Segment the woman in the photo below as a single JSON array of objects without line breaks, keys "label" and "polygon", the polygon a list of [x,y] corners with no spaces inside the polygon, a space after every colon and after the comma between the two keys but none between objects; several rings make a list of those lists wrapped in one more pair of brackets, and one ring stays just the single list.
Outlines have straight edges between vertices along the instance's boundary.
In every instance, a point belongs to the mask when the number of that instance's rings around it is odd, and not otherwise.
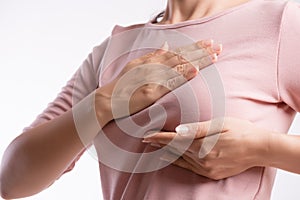
[{"label": "woman", "polygon": [[[100,67],[100,62],[104,64],[103,48],[107,41],[95,48],[55,100],[48,107],[34,122],[30,127],[26,128],[22,134],[11,143],[4,154],[1,169],[1,195],[5,198],[18,198],[32,195],[44,189],[53,183],[59,176],[73,168],[74,160],[85,151],[86,147],[91,145],[103,127],[113,119],[125,117],[145,108],[170,91],[185,83],[196,75],[199,70],[215,62],[216,54],[221,52],[220,46],[215,52],[211,41],[201,41],[180,47],[180,55],[173,51],[169,51],[167,43],[153,51],[148,49],[149,53],[138,56],[129,62],[125,66],[118,63],[119,70],[109,83],[102,86],[97,79],[101,71],[105,69]],[[110,50],[107,45],[106,51]],[[114,47],[114,51],[119,50]]]},{"label": "woman", "polygon": [[[234,0],[228,1],[203,0],[187,1],[170,0],[161,21],[123,28],[116,27],[110,39],[95,50],[104,56],[102,71],[95,77],[100,77],[99,83],[100,89],[113,83],[124,85],[128,77],[122,78],[118,76],[122,64],[145,53],[147,47],[154,48],[148,41],[167,41],[171,48],[181,46],[186,43],[204,38],[213,38],[218,43],[222,43],[224,48],[217,64],[204,70],[200,75],[162,98],[148,108],[136,113],[152,103],[147,100],[137,107],[133,106],[128,110],[120,108],[104,116],[104,120],[96,104],[97,116],[103,129],[101,133],[95,135],[81,134],[81,130],[87,130],[86,123],[80,123],[85,119],[78,119],[78,123],[73,124],[73,133],[78,132],[81,139],[87,146],[92,137],[98,155],[104,199],[236,199],[269,199],[275,172],[274,167],[300,174],[298,157],[300,153],[297,147],[300,141],[298,137],[278,133],[286,133],[295,113],[300,108],[298,77],[294,67],[300,62],[297,56],[297,49],[300,19],[298,5],[293,3],[279,2],[261,0],[243,1]],[[43,163],[49,164],[49,160],[56,161],[57,165],[47,166],[44,172],[48,172],[49,177],[37,181],[36,188],[31,190],[23,185],[19,186],[18,192],[11,192],[12,196],[28,195],[39,191],[50,184],[63,172],[67,165],[82,149],[81,141],[67,134],[59,146],[73,147],[59,150],[66,154],[60,157],[60,161],[50,153]],[[59,117],[30,131],[49,130],[42,138],[48,141],[54,138],[55,131],[47,126],[66,120],[66,124],[72,124],[67,119],[71,118],[69,113],[69,117]],[[192,62],[194,54],[180,47],[177,52],[184,55],[185,60]],[[135,113],[131,118],[123,118],[106,124],[111,118],[105,119],[105,116],[114,116],[121,117],[128,114]],[[10,186],[3,172],[9,168],[3,167],[1,174],[1,185]],[[15,141],[5,155],[7,162],[11,162],[10,150],[19,146]],[[129,44],[131,45],[123,55],[112,51]],[[88,88],[84,88],[73,95],[76,103]],[[27,134],[23,138],[33,141],[41,135]],[[74,118],[82,116],[85,110],[75,109]],[[224,115],[241,119],[226,118],[207,121]],[[67,98],[63,92],[56,107]],[[155,133],[147,136],[148,132],[161,129],[164,133]],[[140,103],[138,93],[132,104]],[[185,67],[178,63],[177,72]],[[57,111],[51,107],[45,114]],[[164,90],[151,101],[165,94]],[[80,82],[82,77],[78,76],[75,82]],[[178,135],[173,133],[177,126]],[[94,77],[84,77],[86,81]],[[222,85],[216,86],[221,79]],[[96,126],[92,133],[100,128]],[[168,165],[175,159],[174,165]],[[205,122],[190,124],[199,121]],[[94,71],[86,74],[92,75]],[[124,52],[122,49],[116,52]]]}]

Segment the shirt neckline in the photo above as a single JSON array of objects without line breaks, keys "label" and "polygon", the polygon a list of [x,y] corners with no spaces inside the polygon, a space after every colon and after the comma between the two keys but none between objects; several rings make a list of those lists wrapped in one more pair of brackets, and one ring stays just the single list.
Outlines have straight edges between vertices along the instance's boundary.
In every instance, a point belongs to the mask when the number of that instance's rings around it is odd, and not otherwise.
[{"label": "shirt neckline", "polygon": [[236,6],[232,7],[220,12],[213,15],[197,19],[189,20],[180,22],[173,24],[161,24],[153,23],[153,21],[151,20],[146,23],[145,26],[146,27],[157,29],[172,29],[187,26],[195,24],[199,24],[207,22],[220,17],[224,15],[228,14],[234,11],[242,8],[258,0],[250,0],[246,2]]}]

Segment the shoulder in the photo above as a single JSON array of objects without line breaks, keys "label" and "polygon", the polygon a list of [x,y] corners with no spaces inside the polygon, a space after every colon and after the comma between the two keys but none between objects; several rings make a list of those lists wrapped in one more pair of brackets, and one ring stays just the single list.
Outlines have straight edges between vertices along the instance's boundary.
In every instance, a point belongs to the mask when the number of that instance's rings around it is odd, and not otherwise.
[{"label": "shoulder", "polygon": [[291,20],[295,21],[293,20],[299,21],[300,19],[300,3],[293,1],[288,1],[286,4],[284,12],[284,17],[287,18],[289,19],[287,20]]},{"label": "shoulder", "polygon": [[271,17],[282,17],[283,15],[289,7],[297,7],[298,3],[291,0],[251,0],[254,1],[252,5],[250,9],[254,11],[259,14]]},{"label": "shoulder", "polygon": [[288,1],[283,11],[281,22],[281,32],[282,37],[286,37],[290,39],[289,40],[293,38],[294,39],[299,37],[300,31],[300,3],[293,1]]},{"label": "shoulder", "polygon": [[134,24],[126,26],[116,25],[112,28],[111,35],[110,35],[100,44],[99,44],[93,48],[93,52],[101,52],[105,49],[106,49],[110,42],[112,37],[114,37],[114,36],[122,33],[127,31],[131,31],[141,29],[147,24],[145,23],[142,23],[138,24]]},{"label": "shoulder", "polygon": [[112,31],[112,36],[123,32],[128,31],[134,30],[142,28],[147,24],[144,23],[140,23],[142,24],[134,24],[127,26],[115,25]]},{"label": "shoulder", "polygon": [[297,11],[299,14],[300,3],[295,1],[296,0],[257,0],[262,2],[259,3],[261,4],[257,4],[262,7],[261,11],[268,12],[276,12],[283,13]]}]

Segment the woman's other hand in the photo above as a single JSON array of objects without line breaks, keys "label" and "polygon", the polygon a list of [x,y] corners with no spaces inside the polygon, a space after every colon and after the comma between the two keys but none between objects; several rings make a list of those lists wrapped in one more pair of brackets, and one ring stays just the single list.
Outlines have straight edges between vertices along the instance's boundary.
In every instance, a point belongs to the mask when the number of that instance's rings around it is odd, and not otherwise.
[{"label": "woman's other hand", "polygon": [[[173,164],[191,171],[197,174],[216,180],[225,178],[236,175],[254,166],[263,166],[266,161],[266,157],[265,156],[268,149],[268,142],[272,132],[255,126],[254,124],[246,120],[231,118],[220,118],[208,121],[181,125],[176,128],[177,133],[173,132],[160,132],[149,136],[144,139],[144,142],[154,144],[154,146],[166,146],[169,152],[163,157],[161,159],[169,162],[174,161]],[[182,144],[188,140],[191,140],[191,144],[186,150]]]}]

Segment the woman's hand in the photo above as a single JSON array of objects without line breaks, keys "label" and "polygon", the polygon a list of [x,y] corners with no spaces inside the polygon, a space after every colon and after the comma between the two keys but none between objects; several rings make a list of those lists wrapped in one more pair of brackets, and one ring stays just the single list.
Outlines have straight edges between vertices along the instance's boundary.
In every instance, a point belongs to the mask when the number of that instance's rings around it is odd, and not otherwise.
[{"label": "woman's hand", "polygon": [[[163,146],[167,145],[168,149],[171,153],[166,154],[166,156],[160,159],[168,161],[174,161],[173,164],[186,169],[203,176],[216,180],[225,178],[239,174],[249,168],[256,166],[264,166],[266,162],[266,154],[268,151],[268,143],[271,132],[257,127],[249,121],[232,118],[220,118],[209,121],[181,125],[176,128],[177,133],[173,132],[160,132],[149,136],[144,139],[144,142],[153,144],[153,146]],[[182,144],[188,140],[192,140],[188,149],[184,148]],[[180,159],[177,155],[181,155]]]},{"label": "woman's hand", "polygon": [[[99,121],[105,112],[105,118],[109,117],[109,120],[123,117],[137,112],[145,108],[170,91],[173,90],[196,76],[199,70],[217,61],[217,56],[221,53],[222,49],[221,45],[213,45],[213,41],[210,40],[206,41],[202,41],[183,47],[179,48],[174,51],[169,50],[167,43],[160,49],[133,60],[127,64],[116,78],[110,83],[100,88],[96,92],[96,109]],[[106,110],[103,113],[103,106]]]},{"label": "woman's hand", "polygon": [[[33,128],[25,132],[18,137],[7,147],[2,160],[0,171],[0,183],[1,195],[7,198],[18,198],[32,195],[48,187],[70,167],[70,163],[74,163],[74,159],[90,144],[101,129],[112,119],[127,116],[136,112],[146,107],[165,94],[179,86],[197,75],[196,65],[202,68],[207,66],[216,60],[216,52],[220,52],[221,48],[213,48],[212,43],[199,42],[199,43],[184,47],[180,49],[180,55],[166,50],[167,49],[161,49],[134,60],[127,64],[117,78],[111,83],[100,88],[90,94],[75,105],[72,109],[49,121]],[[68,95],[73,92],[72,97],[76,95],[76,91],[68,91]],[[55,106],[60,107],[60,103]]]},{"label": "woman's hand", "polygon": [[[166,49],[160,49],[128,63],[117,78],[109,84],[102,87],[93,92],[79,102],[70,110],[47,122],[28,130],[19,136],[7,147],[2,160],[0,171],[0,183],[1,195],[7,198],[18,198],[32,195],[48,187],[70,167],[70,163],[74,163],[74,159],[90,144],[101,129],[112,119],[127,116],[136,112],[146,107],[162,96],[196,76],[197,72],[196,67],[202,68],[207,66],[216,61],[216,53],[220,52],[221,48],[213,48],[212,43],[199,42],[199,43],[184,47],[180,49],[180,54],[173,53]],[[74,90],[66,92],[68,96],[72,92],[71,98],[78,94]],[[68,101],[63,95],[61,101]],[[60,103],[54,106],[61,107]]]}]

